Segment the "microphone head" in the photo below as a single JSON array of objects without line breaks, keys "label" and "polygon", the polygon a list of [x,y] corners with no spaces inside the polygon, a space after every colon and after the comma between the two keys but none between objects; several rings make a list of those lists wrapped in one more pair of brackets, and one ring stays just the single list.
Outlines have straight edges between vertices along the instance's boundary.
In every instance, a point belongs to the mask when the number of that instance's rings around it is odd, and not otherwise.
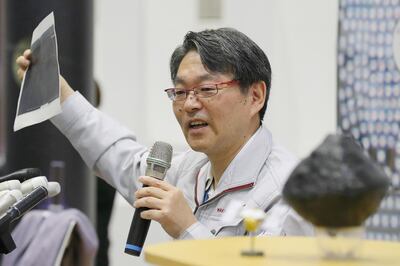
[{"label": "microphone head", "polygon": [[153,163],[163,167],[167,169],[169,169],[171,165],[171,162],[173,149],[171,145],[167,143],[160,141],[156,141],[158,142],[155,142],[151,149],[148,157],[146,161],[149,164]]},{"label": "microphone head", "polygon": [[147,166],[145,174],[146,176],[150,176],[158,179],[163,180],[166,174],[166,171],[170,168],[171,164],[172,154],[172,146],[166,142],[157,141],[152,147],[146,161],[147,162]]},{"label": "microphone head", "polygon": [[48,188],[47,186],[48,193],[48,197],[50,198],[55,196],[59,194],[61,190],[61,187],[59,183],[57,182],[48,182]]}]

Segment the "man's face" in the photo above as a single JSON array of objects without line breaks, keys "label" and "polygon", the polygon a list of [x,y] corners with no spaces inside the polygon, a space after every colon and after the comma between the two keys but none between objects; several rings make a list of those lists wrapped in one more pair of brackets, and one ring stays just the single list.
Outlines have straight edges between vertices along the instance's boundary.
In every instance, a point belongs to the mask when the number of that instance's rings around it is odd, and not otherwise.
[{"label": "man's face", "polygon": [[[185,100],[173,102],[173,110],[188,143],[192,149],[206,154],[210,157],[218,159],[232,154],[236,154],[241,147],[248,139],[254,131],[254,123],[260,123],[253,120],[258,118],[258,114],[254,114],[251,104],[251,92],[244,96],[241,92],[238,84],[232,84],[219,90],[217,94],[208,98],[199,98],[191,91]],[[209,73],[204,67],[201,61],[199,54],[195,51],[190,51],[184,57],[178,69],[175,87],[180,88],[191,88],[207,84],[215,84],[229,81],[233,79],[233,75]]]}]

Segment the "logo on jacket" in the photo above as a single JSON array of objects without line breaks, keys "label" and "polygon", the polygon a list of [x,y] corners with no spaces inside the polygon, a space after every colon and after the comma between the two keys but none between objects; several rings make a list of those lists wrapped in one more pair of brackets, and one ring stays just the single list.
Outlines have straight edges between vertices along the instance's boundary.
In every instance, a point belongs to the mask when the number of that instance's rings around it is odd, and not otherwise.
[{"label": "logo on jacket", "polygon": [[223,208],[217,208],[217,212],[222,213],[224,213],[225,209]]}]

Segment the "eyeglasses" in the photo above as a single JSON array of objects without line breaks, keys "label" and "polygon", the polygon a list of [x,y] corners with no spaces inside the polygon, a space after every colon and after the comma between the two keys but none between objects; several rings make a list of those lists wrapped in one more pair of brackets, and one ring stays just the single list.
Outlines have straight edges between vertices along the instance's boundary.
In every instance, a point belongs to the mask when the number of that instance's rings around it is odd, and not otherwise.
[{"label": "eyeglasses", "polygon": [[170,88],[165,90],[169,98],[173,101],[182,101],[186,99],[189,94],[190,91],[194,91],[193,92],[196,97],[203,98],[205,98],[213,96],[217,94],[219,90],[235,84],[238,84],[240,82],[237,80],[231,80],[229,81],[223,82],[215,84],[206,84],[191,88],[192,89],[178,88]]}]

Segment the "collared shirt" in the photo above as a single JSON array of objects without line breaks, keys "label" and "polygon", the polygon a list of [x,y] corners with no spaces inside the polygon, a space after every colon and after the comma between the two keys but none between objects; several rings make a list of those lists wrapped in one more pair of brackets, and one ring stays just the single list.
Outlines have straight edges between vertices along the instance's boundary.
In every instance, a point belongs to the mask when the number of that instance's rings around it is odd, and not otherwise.
[{"label": "collared shirt", "polygon": [[[192,150],[174,154],[170,168],[167,173],[165,180],[181,190],[198,221],[187,229],[179,238],[183,239],[241,235],[245,234],[241,216],[229,221],[224,221],[223,215],[230,202],[234,200],[240,203],[241,209],[250,208],[258,208],[266,211],[266,220],[260,234],[267,235],[305,235],[313,233],[311,225],[307,223],[285,203],[281,199],[282,188],[289,174],[297,163],[297,159],[281,146],[273,142],[271,133],[262,125],[233,159],[221,177],[212,194],[204,201],[204,196],[207,177],[210,170],[210,163],[206,155]],[[134,200],[134,193],[141,185],[136,178],[145,174],[146,164],[146,159],[149,153],[148,148],[136,142],[136,138],[130,131],[90,105],[77,91],[73,96],[69,97],[62,106],[63,113],[52,119],[53,124],[67,137],[80,154],[87,164],[91,168],[103,179],[118,190],[131,204]]]}]

